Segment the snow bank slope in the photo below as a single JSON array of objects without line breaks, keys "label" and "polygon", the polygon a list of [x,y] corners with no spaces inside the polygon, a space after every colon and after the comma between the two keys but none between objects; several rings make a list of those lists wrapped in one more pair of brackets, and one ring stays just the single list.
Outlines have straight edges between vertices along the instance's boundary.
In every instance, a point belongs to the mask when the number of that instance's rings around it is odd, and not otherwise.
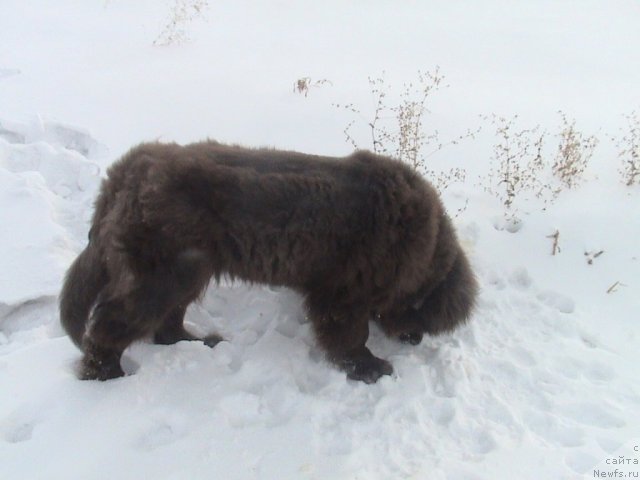
[{"label": "snow bank slope", "polygon": [[[640,394],[638,373],[640,290],[638,194],[602,180],[616,175],[616,150],[608,139],[640,97],[638,6],[635,1],[541,0],[534,2],[372,2],[365,8],[357,2],[211,1],[203,18],[188,25],[193,41],[160,49],[151,45],[168,19],[167,3],[154,0],[93,2],[3,0],[0,4],[0,322],[0,478],[19,479],[209,479],[380,479],[479,480],[592,478],[595,466],[613,474],[611,459],[639,457],[624,445],[638,445]],[[551,127],[558,108],[602,140],[593,161],[602,171],[589,171],[590,184],[562,196],[547,212],[531,212],[516,233],[504,231],[500,206],[477,187],[471,174],[484,174],[496,140],[487,122],[482,136],[434,157],[434,168],[462,167],[469,171],[467,183],[449,189],[444,201],[453,211],[468,198],[469,209],[455,220],[483,285],[479,307],[470,324],[451,335],[410,347],[389,341],[374,329],[369,346],[394,364],[395,375],[370,386],[349,382],[321,358],[297,297],[288,291],[227,285],[209,291],[202,304],[188,311],[189,328],[201,334],[219,330],[227,340],[212,350],[193,342],[164,347],[141,343],[127,350],[123,361],[128,377],[104,383],[77,381],[72,372],[79,353],[60,329],[56,301],[64,271],[85,242],[92,203],[104,165],[138,141],[159,139],[186,142],[207,138],[330,154],[349,152],[342,131],[352,119],[360,146],[370,147],[368,125],[373,108],[367,77],[377,77],[384,70],[396,96],[415,74],[439,66],[451,87],[430,98],[427,127],[439,130],[444,141],[479,125],[478,114],[520,115],[524,128]],[[330,80],[304,96],[291,91],[295,80]],[[552,256],[550,235],[559,230],[560,254]],[[362,117],[334,107],[334,103],[359,107]],[[90,129],[100,143],[83,129],[48,119],[54,118]]]},{"label": "snow bank slope", "polygon": [[104,149],[86,133],[54,122],[35,120],[29,125],[9,122],[0,118],[0,204],[4,206],[0,212],[0,223],[4,226],[0,234],[0,271],[5,272],[0,278],[0,309],[38,297],[58,295],[62,275],[73,257],[79,234],[85,227],[84,221],[90,213],[88,208],[99,180],[99,167],[89,160],[104,153]]},{"label": "snow bank slope", "polygon": [[[370,347],[395,365],[395,375],[370,386],[348,381],[321,358],[297,296],[285,290],[225,284],[210,290],[203,302],[188,311],[189,328],[201,334],[218,330],[227,340],[213,349],[187,341],[170,347],[140,343],[127,350],[123,363],[130,376],[105,383],[76,381],[72,366],[80,354],[59,329],[54,298],[65,265],[82,244],[98,178],[87,149],[73,149],[42,137],[26,139],[27,126],[12,126],[13,141],[2,140],[3,205],[17,206],[2,212],[18,234],[3,237],[5,282],[0,301],[14,308],[3,316],[0,338],[0,470],[1,478],[212,478],[427,478],[432,479],[581,478],[638,433],[639,382],[632,368],[638,340],[631,312],[637,305],[638,264],[624,247],[627,239],[639,236],[638,225],[620,224],[617,234],[607,236],[606,255],[589,266],[580,251],[580,233],[611,221],[610,211],[624,212],[620,198],[612,197],[609,207],[582,217],[571,201],[548,214],[528,217],[517,234],[496,229],[494,218],[500,214],[490,199],[469,190],[471,208],[458,223],[461,237],[471,254],[483,287],[479,307],[471,323],[449,336],[425,339],[419,347],[399,345],[373,330]],[[578,278],[595,274],[629,284],[614,296],[599,287],[584,293]],[[551,230],[550,221],[559,222],[569,237],[562,254],[552,258],[541,239]],[[607,304],[617,309],[604,325],[601,315]]]}]

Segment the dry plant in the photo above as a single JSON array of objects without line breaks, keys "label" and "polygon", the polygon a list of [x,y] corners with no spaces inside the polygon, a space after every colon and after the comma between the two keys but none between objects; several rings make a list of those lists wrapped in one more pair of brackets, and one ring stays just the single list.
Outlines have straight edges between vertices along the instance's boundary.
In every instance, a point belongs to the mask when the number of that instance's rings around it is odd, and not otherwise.
[{"label": "dry plant", "polygon": [[486,117],[495,127],[496,140],[492,164],[485,189],[496,196],[505,207],[505,215],[516,220],[520,201],[526,202],[534,198],[540,201],[544,210],[555,201],[563,190],[577,187],[584,178],[584,174],[599,142],[594,135],[586,136],[576,128],[576,120],[571,120],[560,110],[561,122],[560,132],[556,135],[559,139],[552,165],[548,162],[545,147],[547,132],[540,129],[540,125],[526,129],[520,129],[517,125],[518,116],[507,118],[496,116]]},{"label": "dry plant", "polygon": [[575,128],[575,120],[569,121],[564,113],[559,111],[562,120],[561,131],[559,135],[560,140],[554,162],[552,166],[552,171],[556,179],[560,181],[561,186],[555,189],[554,194],[556,195],[564,188],[574,188],[580,183],[583,178],[583,174],[591,158],[598,143],[598,139],[594,136],[585,137],[582,133]]},{"label": "dry plant", "polygon": [[441,192],[455,181],[464,181],[466,173],[463,169],[453,168],[448,171],[437,172],[427,168],[426,160],[448,146],[455,145],[467,139],[473,139],[480,129],[474,131],[468,130],[454,139],[443,141],[437,129],[428,133],[425,129],[425,117],[430,112],[427,107],[428,100],[437,90],[448,87],[444,82],[444,77],[437,67],[431,72],[418,71],[416,80],[404,85],[397,104],[388,101],[391,88],[386,83],[384,71],[380,77],[368,77],[369,86],[374,103],[373,112],[370,119],[364,116],[359,108],[352,104],[334,104],[339,108],[345,109],[358,117],[350,122],[344,129],[345,139],[355,148],[361,148],[350,131],[360,118],[367,124],[370,137],[372,150],[376,153],[392,156],[410,165],[416,170],[429,177]]},{"label": "dry plant", "polygon": [[316,87],[320,87],[327,84],[330,85],[334,85],[331,81],[327,79],[322,79],[314,81],[309,77],[302,77],[294,82],[293,88],[293,92],[296,93],[302,94],[307,98],[310,89]]},{"label": "dry plant", "polygon": [[540,130],[539,125],[529,129],[519,129],[516,124],[518,117],[517,115],[509,119],[494,115],[490,119],[495,128],[496,141],[491,166],[488,177],[488,185],[484,188],[499,199],[505,208],[505,213],[508,217],[515,218],[518,210],[516,199],[522,197],[526,197],[531,194],[545,202],[549,185],[542,180],[546,165],[542,154],[546,132]]},{"label": "dry plant", "polygon": [[590,251],[591,252],[584,251],[584,255],[586,258],[588,265],[592,265],[594,260],[600,256],[604,253],[604,250],[594,251],[596,252]]},{"label": "dry plant", "polygon": [[467,177],[467,173],[465,169],[459,168],[452,168],[448,170],[440,171],[424,169],[424,173],[440,192],[445,191],[452,183],[464,183]]},{"label": "dry plant", "polygon": [[618,156],[622,161],[622,165],[619,171],[626,186],[631,186],[635,184],[640,184],[640,116],[635,110],[631,114],[625,115],[627,122],[627,126],[622,137],[618,139],[614,139],[619,150]]},{"label": "dry plant", "polygon": [[189,38],[187,27],[192,21],[203,16],[205,11],[209,7],[208,0],[173,0],[173,2],[168,19],[162,31],[154,41],[153,44],[157,46],[166,46],[180,44],[187,42]]},{"label": "dry plant", "polygon": [[560,236],[559,230],[557,230],[552,234],[547,236],[546,238],[549,238],[553,240],[552,251],[552,256],[554,256],[561,251],[559,244],[559,234]]},{"label": "dry plant", "polygon": [[615,281],[607,290],[606,293],[608,294],[616,292],[618,289],[618,287],[626,287],[627,285],[619,281]]}]

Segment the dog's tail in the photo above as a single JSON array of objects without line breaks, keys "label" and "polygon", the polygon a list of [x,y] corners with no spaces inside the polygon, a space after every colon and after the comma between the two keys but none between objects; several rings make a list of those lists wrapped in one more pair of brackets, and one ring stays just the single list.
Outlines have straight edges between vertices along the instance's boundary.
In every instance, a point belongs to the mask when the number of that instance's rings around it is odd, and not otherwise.
[{"label": "dog's tail", "polygon": [[68,270],[60,296],[59,305],[61,323],[67,333],[75,344],[80,347],[90,312],[96,301],[98,295],[108,280],[106,269],[100,258],[100,253],[92,241],[76,259]]}]

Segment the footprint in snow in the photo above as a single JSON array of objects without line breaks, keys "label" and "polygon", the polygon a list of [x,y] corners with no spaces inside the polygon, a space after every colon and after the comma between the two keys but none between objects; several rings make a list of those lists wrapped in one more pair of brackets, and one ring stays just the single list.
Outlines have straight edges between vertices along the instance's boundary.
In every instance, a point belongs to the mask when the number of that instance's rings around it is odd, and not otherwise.
[{"label": "footprint in snow", "polygon": [[596,464],[598,463],[598,459],[586,453],[579,451],[569,451],[565,456],[565,464],[575,472],[579,474],[585,474],[591,471]]},{"label": "footprint in snow", "polygon": [[24,405],[0,421],[0,438],[9,443],[19,443],[31,440],[35,429],[42,420],[42,413],[41,409],[37,408],[33,405]]},{"label": "footprint in snow", "polygon": [[6,427],[2,428],[2,437],[6,442],[11,443],[19,443],[31,440],[35,426],[35,422],[17,422],[10,425]]},{"label": "footprint in snow", "polygon": [[523,267],[520,267],[513,270],[513,271],[509,277],[509,281],[511,285],[523,290],[529,288],[533,282],[527,270]]},{"label": "footprint in snow", "polygon": [[456,411],[452,400],[447,398],[442,398],[435,402],[431,405],[429,409],[430,415],[436,423],[442,426],[445,426],[451,423],[454,418],[456,414]]},{"label": "footprint in snow", "polygon": [[559,311],[562,313],[572,313],[575,309],[575,302],[570,298],[566,296],[556,292],[550,291],[543,291],[537,295],[538,300],[539,300],[546,305]]},{"label": "footprint in snow", "polygon": [[85,130],[48,120],[43,120],[39,117],[33,121],[27,124],[23,124],[3,121],[0,125],[0,137],[12,144],[28,144],[36,142],[44,142],[56,146],[60,146],[64,148],[78,153],[84,157],[89,158],[99,157],[105,155],[109,150],[94,138]]},{"label": "footprint in snow", "polygon": [[496,217],[493,221],[493,225],[496,230],[501,231],[506,231],[510,233],[516,233],[522,228],[523,224],[521,220],[516,218],[512,218]]},{"label": "footprint in snow", "polygon": [[614,370],[611,366],[601,363],[593,363],[587,367],[584,372],[585,376],[594,382],[608,382],[614,379],[616,375]]},{"label": "footprint in snow", "polygon": [[608,453],[613,453],[619,449],[624,445],[620,440],[620,439],[603,436],[595,438],[601,449]]},{"label": "footprint in snow", "polygon": [[512,349],[511,353],[512,357],[516,364],[523,367],[532,367],[536,365],[537,361],[530,351],[521,346],[517,346]]},{"label": "footprint in snow", "polygon": [[43,133],[44,139],[52,143],[60,145],[69,150],[75,151],[88,158],[99,156],[105,154],[107,150],[105,146],[101,144],[90,135],[87,131],[55,122],[44,122],[43,125],[44,132]]},{"label": "footprint in snow", "polygon": [[24,144],[26,139],[24,135],[9,128],[0,123],[0,138],[11,144]]},{"label": "footprint in snow", "polygon": [[559,447],[563,447],[572,448],[582,446],[585,442],[585,435],[584,431],[581,427],[568,425],[566,421],[560,420],[554,415],[545,411],[529,411],[523,418],[529,430],[548,442]]},{"label": "footprint in snow", "polygon": [[184,436],[184,429],[178,425],[172,424],[169,422],[162,422],[153,426],[139,438],[137,444],[138,448],[147,451],[151,451],[163,446],[168,446]]},{"label": "footprint in snow", "polygon": [[573,420],[578,423],[586,426],[602,428],[619,428],[623,427],[627,424],[624,419],[612,413],[610,408],[605,409],[602,405],[591,402],[583,402],[565,405],[559,411],[566,417]]},{"label": "footprint in snow", "polygon": [[478,431],[473,433],[470,438],[470,442],[468,446],[470,452],[480,455],[485,455],[489,453],[496,448],[497,444],[489,431],[483,431]]},{"label": "footprint in snow", "polygon": [[485,277],[485,283],[491,286],[497,290],[502,290],[506,288],[506,283],[501,276],[494,272],[489,272]]}]

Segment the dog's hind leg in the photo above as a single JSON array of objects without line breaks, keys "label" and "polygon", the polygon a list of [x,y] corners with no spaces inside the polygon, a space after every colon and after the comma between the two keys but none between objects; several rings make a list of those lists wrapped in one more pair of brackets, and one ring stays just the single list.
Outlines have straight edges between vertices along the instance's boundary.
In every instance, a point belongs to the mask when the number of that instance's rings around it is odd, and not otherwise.
[{"label": "dog's hind leg", "polygon": [[170,311],[154,334],[154,341],[156,344],[167,345],[173,344],[183,340],[198,340],[195,336],[186,331],[183,324],[186,308],[182,306],[177,306]]},{"label": "dog's hind leg", "polygon": [[124,349],[134,341],[144,336],[146,332],[145,323],[142,319],[148,314],[143,311],[143,303],[139,295],[134,294],[130,296],[109,298],[99,302],[93,311],[82,341],[82,349],[84,353],[81,364],[80,378],[88,380],[105,380],[125,375],[120,365],[120,358]]},{"label": "dog's hind leg", "polygon": [[82,342],[83,352],[81,378],[104,380],[124,375],[119,362],[123,350],[134,341],[148,335],[161,331],[160,339],[167,343],[173,343],[189,335],[182,326],[185,308],[204,288],[208,279],[206,264],[202,256],[190,251],[179,255],[172,261],[168,261],[148,271],[136,275],[132,272],[123,274],[130,286],[125,289],[115,281],[104,290],[92,314]]},{"label": "dog's hind leg", "polygon": [[184,327],[183,322],[186,310],[185,306],[177,306],[171,310],[154,334],[154,342],[158,344],[167,345],[173,344],[185,340],[189,341],[198,340],[202,340],[208,347],[213,347],[223,339],[219,336],[215,334],[211,334],[203,339],[201,339],[190,333]]},{"label": "dog's hind leg", "polygon": [[208,256],[200,250],[192,249],[180,253],[171,272],[174,280],[170,296],[175,299],[173,304],[154,331],[154,342],[158,344],[169,345],[185,340],[189,341],[196,340],[203,341],[208,347],[213,347],[222,340],[220,336],[213,334],[201,339],[188,332],[184,327],[184,319],[187,307],[203,293],[210,278],[211,274],[209,267],[210,261]]}]

